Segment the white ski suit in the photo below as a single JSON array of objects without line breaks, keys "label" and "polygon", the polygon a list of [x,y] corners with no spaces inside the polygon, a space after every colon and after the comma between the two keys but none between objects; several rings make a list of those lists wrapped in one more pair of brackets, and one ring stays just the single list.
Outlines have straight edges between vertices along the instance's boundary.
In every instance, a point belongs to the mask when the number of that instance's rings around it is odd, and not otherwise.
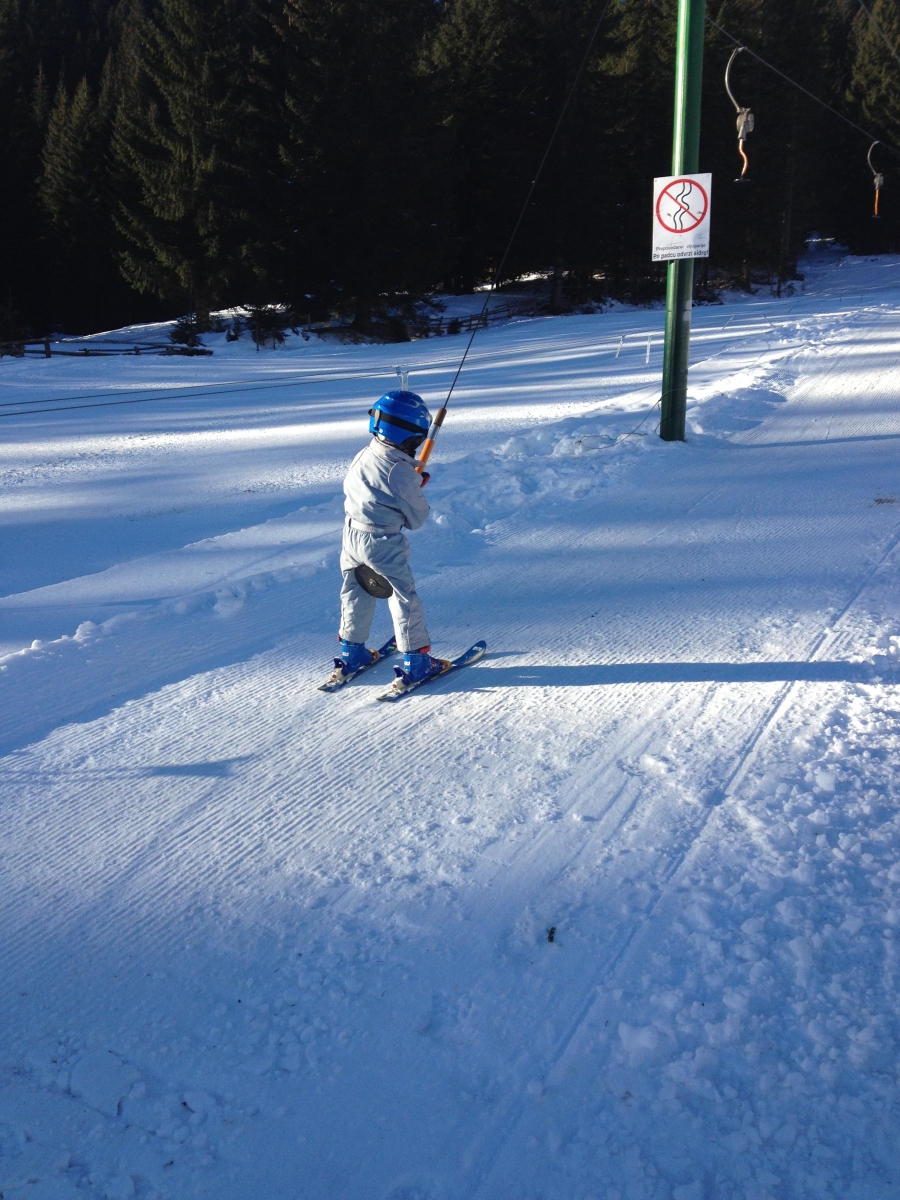
[{"label": "white ski suit", "polygon": [[398,646],[401,653],[431,645],[422,607],[409,564],[409,545],[401,529],[418,530],[425,522],[431,509],[422,491],[422,476],[416,472],[413,459],[397,447],[373,439],[354,459],[344,481],[346,515],[340,563],[342,572],[340,637],[352,642],[365,642],[370,632],[377,600],[361,587],[354,574],[356,566],[367,565],[385,577],[394,589],[388,601]]}]

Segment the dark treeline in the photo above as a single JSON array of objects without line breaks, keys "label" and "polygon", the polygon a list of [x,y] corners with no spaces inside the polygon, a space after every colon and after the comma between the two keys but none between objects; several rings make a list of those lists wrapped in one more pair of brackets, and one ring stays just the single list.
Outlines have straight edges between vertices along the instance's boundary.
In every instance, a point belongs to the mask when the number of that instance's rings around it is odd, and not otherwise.
[{"label": "dark treeline", "polygon": [[[436,289],[465,291],[488,278],[498,262],[604,0],[156,0],[0,0],[0,198],[0,340],[57,329],[87,331],[144,318],[243,304],[287,304],[302,317],[344,314],[364,330],[385,310]],[[649,263],[651,180],[669,170],[676,0],[613,0],[521,230],[505,274],[545,272],[553,281],[549,302],[557,307],[605,296],[642,300],[659,293],[663,272]],[[863,252],[900,245],[900,160],[878,146],[874,160],[886,176],[881,221],[873,221],[868,142],[744,54],[736,62],[732,81],[740,102],[752,106],[758,123],[748,142],[752,183],[739,186],[734,111],[722,85],[731,43],[709,27],[706,51],[701,169],[714,173],[713,252],[698,283],[789,281],[807,234],[814,229]],[[900,68],[855,0],[709,0],[709,15],[815,94],[886,141],[900,144]],[[900,0],[868,0],[890,43],[900,44]]]}]

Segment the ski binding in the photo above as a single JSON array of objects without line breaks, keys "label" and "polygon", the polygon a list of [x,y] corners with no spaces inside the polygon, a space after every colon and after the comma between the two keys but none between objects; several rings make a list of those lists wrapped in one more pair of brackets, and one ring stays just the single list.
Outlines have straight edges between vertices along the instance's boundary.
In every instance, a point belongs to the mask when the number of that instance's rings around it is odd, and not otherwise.
[{"label": "ski binding", "polygon": [[486,641],[479,641],[457,658],[450,660],[443,660],[448,663],[444,670],[423,680],[409,683],[405,682],[402,676],[398,674],[390,688],[382,694],[375,698],[379,701],[394,701],[423,685],[443,678],[452,671],[472,664],[480,660],[486,652]]},{"label": "ski binding", "polygon": [[344,673],[341,668],[340,660],[335,659],[335,668],[331,675],[323,684],[319,685],[318,690],[326,692],[333,692],[340,689],[350,681],[366,671],[383,659],[396,652],[397,648],[395,635],[391,637],[378,651],[370,663],[364,665],[354,672]]}]

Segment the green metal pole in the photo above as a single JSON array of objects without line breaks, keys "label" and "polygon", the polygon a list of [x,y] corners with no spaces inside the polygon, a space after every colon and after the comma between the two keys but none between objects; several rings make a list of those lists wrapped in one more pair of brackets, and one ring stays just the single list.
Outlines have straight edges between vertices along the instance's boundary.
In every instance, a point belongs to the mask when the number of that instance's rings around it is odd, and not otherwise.
[{"label": "green metal pole", "polygon": [[[679,0],[677,36],[672,171],[672,175],[693,174],[698,171],[705,14],[705,0]],[[665,341],[661,409],[660,438],[669,441],[683,441],[685,437],[685,420],[694,262],[691,258],[668,262]]]}]

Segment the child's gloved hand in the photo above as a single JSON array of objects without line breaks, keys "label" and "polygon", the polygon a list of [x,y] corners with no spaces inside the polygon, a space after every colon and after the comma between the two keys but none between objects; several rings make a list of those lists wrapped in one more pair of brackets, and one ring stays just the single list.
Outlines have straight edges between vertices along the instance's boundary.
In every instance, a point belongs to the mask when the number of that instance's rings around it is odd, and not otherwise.
[{"label": "child's gloved hand", "polygon": [[420,487],[424,487],[430,479],[430,473],[426,472],[422,472],[422,481]]}]

